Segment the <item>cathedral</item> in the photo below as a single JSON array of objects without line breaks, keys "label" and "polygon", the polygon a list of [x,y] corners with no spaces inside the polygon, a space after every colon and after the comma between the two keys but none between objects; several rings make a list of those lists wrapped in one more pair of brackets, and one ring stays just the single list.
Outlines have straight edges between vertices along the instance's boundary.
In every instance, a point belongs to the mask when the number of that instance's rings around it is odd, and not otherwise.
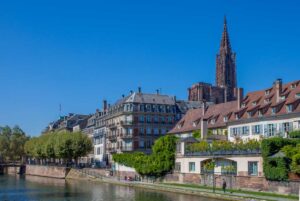
[{"label": "cathedral", "polygon": [[227,24],[226,17],[224,17],[224,26],[221,41],[219,52],[216,57],[216,81],[215,86],[209,83],[199,82],[192,85],[188,90],[188,100],[191,101],[211,102],[216,103],[221,103],[236,100],[237,87],[236,70],[236,54],[232,51],[230,43],[229,36],[227,28]]}]

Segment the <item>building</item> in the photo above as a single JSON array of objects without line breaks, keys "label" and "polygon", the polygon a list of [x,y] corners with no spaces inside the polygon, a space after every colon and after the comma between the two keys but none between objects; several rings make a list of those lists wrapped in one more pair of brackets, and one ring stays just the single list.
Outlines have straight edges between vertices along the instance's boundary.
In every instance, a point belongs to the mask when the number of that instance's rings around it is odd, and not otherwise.
[{"label": "building", "polygon": [[234,100],[236,99],[236,90],[237,86],[236,69],[236,54],[232,51],[228,33],[227,26],[226,18],[224,18],[224,25],[219,52],[216,58],[216,87],[208,83],[200,82],[193,84],[188,90],[188,101],[204,101],[217,103],[221,103]]},{"label": "building", "polygon": [[181,138],[187,138],[193,136],[193,132],[197,131],[201,131],[201,138],[208,140],[227,140],[227,123],[228,119],[227,118],[231,116],[232,112],[237,108],[238,102],[236,101],[232,101],[224,103],[217,104],[205,106],[205,105],[201,108],[194,109],[190,109],[186,114],[174,127],[168,134],[174,134]]},{"label": "building", "polygon": [[128,96],[124,96],[114,104],[110,106],[104,101],[103,106],[103,110],[96,113],[96,120],[94,136],[96,157],[100,161],[111,160],[111,155],[114,153],[119,153],[137,151],[141,151],[145,153],[150,153],[155,140],[169,132],[173,127],[177,121],[181,119],[185,112],[192,108],[201,107],[201,103],[194,101],[184,101],[176,100],[176,97],[160,94],[158,91],[154,94],[143,93],[140,87],[137,92],[131,92]]},{"label": "building", "polygon": [[103,103],[103,107],[102,111],[98,110],[96,111],[95,116],[95,127],[93,135],[94,139],[93,141],[94,143],[94,156],[95,162],[97,167],[104,167],[108,165],[108,156],[106,152],[106,136],[108,132],[108,128],[106,126],[106,119],[108,106],[106,100],[104,100]]},{"label": "building", "polygon": [[281,79],[277,79],[271,87],[263,90],[248,93],[243,99],[241,106],[228,121],[228,135],[230,142],[237,138],[246,139],[256,139],[277,136],[288,137],[288,133],[293,130],[300,130],[300,80],[295,81],[285,84],[283,84]]},{"label": "building", "polygon": [[208,106],[205,110],[201,108],[189,110],[186,114],[175,126],[169,133],[184,137],[191,137],[194,131],[201,130],[202,138],[209,139],[225,139],[220,137],[220,135],[226,135],[228,140],[233,141],[240,139],[246,140],[249,139],[257,139],[277,136],[288,137],[288,133],[293,130],[300,130],[300,80],[295,81],[285,84],[283,84],[281,79],[277,79],[271,87],[259,91],[249,92],[244,98],[242,89],[237,89],[237,100]]},{"label": "building", "polygon": [[90,115],[86,115],[70,113],[66,116],[62,116],[57,120],[52,122],[44,129],[43,133],[47,132],[60,131],[68,131],[72,132],[79,131],[83,130],[86,126]]}]

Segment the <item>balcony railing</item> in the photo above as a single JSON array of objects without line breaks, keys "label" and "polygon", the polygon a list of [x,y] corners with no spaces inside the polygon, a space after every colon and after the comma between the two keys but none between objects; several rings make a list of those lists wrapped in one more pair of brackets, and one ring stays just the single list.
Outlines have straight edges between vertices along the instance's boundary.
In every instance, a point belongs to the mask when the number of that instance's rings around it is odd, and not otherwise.
[{"label": "balcony railing", "polygon": [[124,139],[131,138],[134,136],[132,134],[122,133],[121,132],[120,137]]},{"label": "balcony railing", "polygon": [[123,126],[128,126],[133,124],[133,122],[131,121],[120,121],[120,124]]},{"label": "balcony railing", "polygon": [[185,156],[219,156],[236,155],[256,155],[261,154],[261,150],[259,149],[256,149],[252,150],[228,150],[212,151],[198,152],[186,151]]}]

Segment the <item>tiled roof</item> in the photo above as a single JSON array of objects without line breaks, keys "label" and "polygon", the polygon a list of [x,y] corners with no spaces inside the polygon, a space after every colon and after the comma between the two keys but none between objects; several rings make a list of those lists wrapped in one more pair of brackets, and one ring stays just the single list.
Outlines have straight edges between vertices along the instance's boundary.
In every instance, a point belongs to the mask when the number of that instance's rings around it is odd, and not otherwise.
[{"label": "tiled roof", "polygon": [[[288,113],[286,105],[292,105],[292,113],[300,112],[300,80],[296,81],[285,84],[282,85],[282,90],[279,97],[277,97],[276,92],[276,88],[275,84],[270,88],[263,90],[251,92],[247,94],[241,103],[241,107],[239,109],[237,101],[233,101],[209,106],[205,112],[204,117],[202,108],[189,110],[186,114],[176,125],[169,133],[181,133],[201,129],[200,120],[203,119],[208,119],[208,128],[219,128],[227,126],[224,120],[224,116],[230,122],[234,122],[241,119],[248,119],[255,118],[259,117],[259,113],[264,117],[280,115]],[[275,108],[276,110],[275,114],[272,113],[272,108]]]},{"label": "tiled roof", "polygon": [[206,119],[210,122],[215,122],[212,124],[208,123],[208,128],[221,127],[227,126],[223,120],[224,116],[228,115],[229,111],[231,111],[237,108],[237,101],[232,101],[230,102],[213,105],[208,106],[206,109],[204,116],[203,115],[203,110],[202,108],[194,109],[189,110],[186,114],[176,125],[169,133],[180,133],[190,131],[197,130],[201,128],[200,120],[202,119]]}]

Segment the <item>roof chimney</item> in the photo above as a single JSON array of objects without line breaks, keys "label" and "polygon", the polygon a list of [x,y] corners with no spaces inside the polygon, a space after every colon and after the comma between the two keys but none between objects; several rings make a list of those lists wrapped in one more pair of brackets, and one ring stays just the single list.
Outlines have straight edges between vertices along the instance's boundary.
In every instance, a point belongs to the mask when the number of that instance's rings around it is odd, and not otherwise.
[{"label": "roof chimney", "polygon": [[103,102],[103,111],[105,112],[107,109],[107,100],[104,99]]},{"label": "roof chimney", "polygon": [[282,79],[278,79],[273,83],[275,84],[275,88],[276,102],[279,102],[280,101],[280,97],[282,92]]},{"label": "roof chimney", "polygon": [[122,94],[122,98],[126,97],[124,96],[126,95]]},{"label": "roof chimney", "polygon": [[131,91],[130,89],[130,95],[134,94],[133,93],[132,89]]},{"label": "roof chimney", "polygon": [[204,100],[202,103],[202,114],[203,118],[204,118],[206,111],[206,103]]},{"label": "roof chimney", "polygon": [[141,93],[141,87],[138,87],[138,93]]},{"label": "roof chimney", "polygon": [[156,94],[159,95],[159,89],[156,89]]},{"label": "roof chimney", "polygon": [[238,88],[236,89],[237,91],[236,95],[237,93],[237,103],[238,105],[237,106],[239,110],[241,107],[241,106],[243,99],[243,88]]}]

